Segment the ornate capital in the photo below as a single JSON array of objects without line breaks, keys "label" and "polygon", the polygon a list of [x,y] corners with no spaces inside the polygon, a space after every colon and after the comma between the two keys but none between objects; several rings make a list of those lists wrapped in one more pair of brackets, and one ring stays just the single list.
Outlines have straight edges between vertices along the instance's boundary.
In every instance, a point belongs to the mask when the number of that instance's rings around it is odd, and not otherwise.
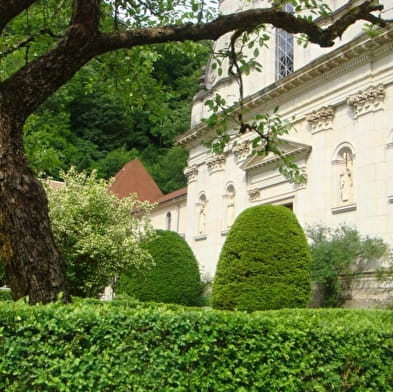
[{"label": "ornate capital", "polygon": [[347,98],[347,104],[351,107],[354,112],[354,118],[358,117],[369,112],[374,112],[383,109],[384,100],[385,96],[385,89],[382,84],[377,86],[371,86],[366,90],[357,92],[358,93]]},{"label": "ornate capital", "polygon": [[253,188],[255,189],[251,189],[247,192],[251,201],[256,201],[260,196],[260,188]]},{"label": "ornate capital", "polygon": [[188,183],[190,183],[196,181],[198,173],[198,169],[197,165],[193,165],[191,166],[187,166],[184,170],[184,174],[188,179]]},{"label": "ornate capital", "polygon": [[306,116],[306,120],[311,124],[312,133],[316,133],[325,130],[332,129],[335,112],[334,108],[331,106],[327,106],[329,107],[324,106],[318,110],[311,113]]},{"label": "ornate capital", "polygon": [[235,156],[237,162],[243,161],[243,160],[247,158],[247,157],[250,153],[251,149],[250,148],[250,142],[247,141],[240,144],[235,145],[232,149],[232,152]]},{"label": "ornate capital", "polygon": [[209,174],[211,174],[217,171],[224,170],[226,159],[224,155],[225,154],[216,154],[212,156],[207,160],[207,166]]}]

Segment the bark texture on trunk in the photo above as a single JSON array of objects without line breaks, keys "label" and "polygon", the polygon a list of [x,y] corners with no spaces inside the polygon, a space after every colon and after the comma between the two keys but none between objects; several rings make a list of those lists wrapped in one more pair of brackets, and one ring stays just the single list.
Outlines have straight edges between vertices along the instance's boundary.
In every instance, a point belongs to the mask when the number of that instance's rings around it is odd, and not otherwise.
[{"label": "bark texture on trunk", "polygon": [[64,299],[68,300],[66,289],[63,261],[55,245],[49,222],[46,193],[27,165],[22,143],[22,133],[23,121],[18,121],[18,114],[13,112],[5,105],[0,102],[0,249],[0,259],[4,266],[14,300],[28,295],[30,304],[46,303],[56,300],[60,292],[64,292]]}]

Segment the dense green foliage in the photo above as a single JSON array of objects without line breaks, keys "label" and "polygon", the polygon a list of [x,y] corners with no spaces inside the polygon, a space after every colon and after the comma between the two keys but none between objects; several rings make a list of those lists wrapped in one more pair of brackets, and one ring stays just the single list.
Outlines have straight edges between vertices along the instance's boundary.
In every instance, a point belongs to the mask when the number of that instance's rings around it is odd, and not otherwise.
[{"label": "dense green foliage", "polygon": [[[28,120],[25,126],[24,142],[30,166],[40,176],[49,175],[59,180],[61,169],[66,171],[73,165],[79,170],[96,168],[99,176],[105,178],[111,177],[129,160],[137,155],[155,176],[158,171],[152,167],[162,165],[164,171],[171,170],[174,162],[165,158],[177,135],[186,131],[189,126],[191,99],[199,88],[197,80],[201,75],[201,67],[206,63],[210,48],[210,44],[188,42],[180,45],[176,43],[135,48],[106,54],[84,66],[71,80],[44,103]],[[0,81],[4,80],[17,70],[52,48],[69,24],[71,1],[67,0],[60,5],[54,0],[35,2],[26,12],[13,19],[0,37],[1,50],[0,57]],[[103,3],[100,31],[124,29],[127,23],[139,23],[131,15],[128,21],[116,19],[110,3]],[[161,175],[157,180],[159,186],[170,191],[185,185],[185,177],[175,184],[170,177]],[[144,12],[136,6],[131,7],[135,13]],[[182,169],[187,165],[183,152]],[[143,15],[137,15],[138,21]],[[158,3],[150,5],[155,8]]]},{"label": "dense green foliage", "polygon": [[362,237],[356,229],[345,225],[342,225],[334,229],[329,228],[319,225],[307,228],[307,234],[311,241],[311,253],[313,261],[312,270],[312,278],[316,283],[320,284],[323,290],[322,306],[335,307],[342,305],[349,295],[352,282],[355,277],[367,268],[371,268],[367,264],[382,257],[387,252],[387,246],[381,238]]},{"label": "dense green foliage", "polygon": [[11,294],[11,291],[8,289],[1,289],[0,292],[0,301],[13,301]]},{"label": "dense green foliage", "polygon": [[121,275],[116,292],[130,295],[142,301],[150,301],[168,303],[175,303],[185,305],[197,305],[201,302],[202,286],[197,261],[186,241],[177,233],[170,231],[157,230],[156,235],[153,239],[144,243],[143,248],[151,254],[155,265],[148,269],[138,270],[134,268],[129,270]]},{"label": "dense green foliage", "polygon": [[134,196],[120,200],[115,195],[108,191],[108,183],[104,180],[98,180],[93,172],[89,175],[77,173],[72,170],[64,174],[65,186],[57,188],[47,186],[49,205],[49,213],[55,240],[65,259],[66,265],[66,273],[70,294],[78,296],[97,296],[105,286],[111,284],[123,269],[131,267],[143,267],[151,264],[151,257],[139,244],[143,238],[142,233],[148,238],[152,230],[147,221],[140,221],[131,216],[130,212],[137,206],[140,211],[149,212],[151,207],[146,203],[137,203]]},{"label": "dense green foliage", "polygon": [[198,88],[197,79],[208,52],[208,47],[200,44],[184,49],[173,44],[145,49],[138,48],[122,54],[113,54],[105,56],[102,62],[94,61],[78,73],[72,81],[63,87],[30,117],[25,127],[25,144],[29,162],[35,172],[40,175],[60,178],[60,171],[75,166],[79,171],[96,169],[99,177],[110,179],[126,162],[138,156],[163,190],[169,192],[184,186],[186,182],[182,172],[186,164],[187,154],[181,147],[174,160],[171,156],[174,138],[188,129],[190,116],[190,103]]},{"label": "dense green foliage", "polygon": [[132,391],[177,392],[181,391],[242,392],[361,391],[384,392],[393,390],[393,311],[313,310],[293,310],[247,313],[188,310],[173,305],[157,308],[149,304],[142,305],[132,302],[96,303],[91,300],[66,306],[58,304],[30,307],[20,303],[0,303],[0,337],[2,352],[0,359],[0,390],[13,391]]},{"label": "dense green foliage", "polygon": [[248,311],[300,307],[304,307],[309,303],[311,291],[311,279],[310,275],[311,259],[310,254],[304,233],[293,213],[284,206],[260,205],[246,210],[239,215],[229,232],[220,256],[213,285],[212,303],[215,308],[224,309],[235,309]]}]

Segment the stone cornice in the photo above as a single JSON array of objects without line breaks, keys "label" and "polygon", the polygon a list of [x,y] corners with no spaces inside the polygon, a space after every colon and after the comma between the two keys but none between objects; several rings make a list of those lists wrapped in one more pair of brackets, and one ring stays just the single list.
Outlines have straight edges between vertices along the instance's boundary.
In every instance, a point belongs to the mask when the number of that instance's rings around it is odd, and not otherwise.
[{"label": "stone cornice", "polygon": [[[284,78],[276,82],[245,99],[244,106],[250,109],[252,109],[269,102],[297,87],[304,86],[304,84],[316,79],[322,75],[331,77],[368,61],[374,57],[382,55],[386,52],[393,50],[393,25],[391,25],[381,31],[377,37],[372,38],[366,35],[360,37],[327,54],[320,57]],[[198,138],[203,134],[207,132],[209,128],[203,123],[201,123],[176,139],[176,143],[180,145],[186,144]],[[207,95],[213,94],[211,89],[200,96],[198,100],[203,101]],[[228,80],[223,81],[227,84]],[[219,84],[217,82],[215,89]]]}]

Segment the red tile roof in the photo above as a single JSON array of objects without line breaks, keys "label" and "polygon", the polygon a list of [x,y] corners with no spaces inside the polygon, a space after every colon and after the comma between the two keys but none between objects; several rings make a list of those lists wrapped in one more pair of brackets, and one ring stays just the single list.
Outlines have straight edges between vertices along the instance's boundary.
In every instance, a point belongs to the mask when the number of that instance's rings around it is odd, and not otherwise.
[{"label": "red tile roof", "polygon": [[165,195],[154,201],[157,203],[162,203],[166,201],[172,200],[187,194],[187,187],[185,187]]},{"label": "red tile roof", "polygon": [[121,199],[128,196],[133,193],[137,193],[139,199],[137,200],[153,202],[162,197],[163,194],[155,182],[142,164],[138,159],[134,159],[123,166],[115,176],[115,180],[109,189]]}]

